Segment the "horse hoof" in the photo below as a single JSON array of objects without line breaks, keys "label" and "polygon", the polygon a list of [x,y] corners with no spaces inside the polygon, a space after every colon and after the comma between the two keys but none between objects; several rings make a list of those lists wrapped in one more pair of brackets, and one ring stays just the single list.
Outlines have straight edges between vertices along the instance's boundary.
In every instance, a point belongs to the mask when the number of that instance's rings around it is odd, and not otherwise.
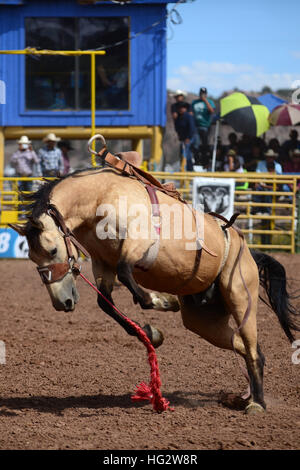
[{"label": "horse hoof", "polygon": [[265,409],[260,404],[252,402],[253,403],[248,404],[246,408],[245,409],[245,413],[250,415],[251,414],[256,414],[265,412]]},{"label": "horse hoof", "polygon": [[180,310],[180,306],[177,297],[170,294],[160,294],[152,292],[150,294],[152,300],[153,308],[153,309],[161,311],[171,311],[176,312]]},{"label": "horse hoof", "polygon": [[144,326],[143,329],[147,335],[150,340],[152,345],[156,348],[157,348],[163,343],[164,339],[162,332],[158,329],[148,324]]}]

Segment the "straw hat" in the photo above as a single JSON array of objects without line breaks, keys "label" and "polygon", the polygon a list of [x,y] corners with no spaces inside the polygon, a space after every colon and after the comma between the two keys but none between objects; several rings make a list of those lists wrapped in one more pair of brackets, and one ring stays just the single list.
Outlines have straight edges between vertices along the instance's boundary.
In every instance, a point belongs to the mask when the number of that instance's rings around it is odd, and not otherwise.
[{"label": "straw hat", "polygon": [[271,157],[275,158],[278,157],[278,154],[273,151],[275,150],[271,149],[268,149],[267,152],[264,153],[265,157]]},{"label": "straw hat", "polygon": [[26,135],[22,136],[21,137],[17,143],[20,144],[30,144],[31,142]]},{"label": "straw hat", "polygon": [[48,141],[57,142],[61,140],[61,138],[57,137],[56,136],[54,133],[49,133],[43,140],[45,142],[50,142]]}]

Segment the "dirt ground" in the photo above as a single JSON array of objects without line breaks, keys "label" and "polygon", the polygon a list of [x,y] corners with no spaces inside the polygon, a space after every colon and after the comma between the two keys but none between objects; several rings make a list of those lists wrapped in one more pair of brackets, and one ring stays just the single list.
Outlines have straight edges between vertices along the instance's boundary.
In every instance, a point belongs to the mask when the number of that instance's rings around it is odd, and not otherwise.
[{"label": "dirt ground", "polygon": [[[234,353],[218,349],[183,328],[180,313],[142,312],[132,301],[131,296],[124,287],[117,287],[114,293],[114,300],[121,310],[131,318],[143,324],[148,322],[160,328],[165,333],[165,342],[156,352],[161,375],[163,395],[175,410],[157,414],[148,402],[135,403],[130,399],[136,387],[141,381],[149,382],[150,372],[146,350],[142,343],[128,335],[97,307],[95,292],[79,278],[78,283],[81,299],[73,313],[56,312],[51,306],[48,294],[31,262],[24,260],[1,260],[0,265],[0,340],[5,342],[7,363],[0,365],[0,449],[68,449],[135,450],[270,449],[300,449],[300,364],[292,364],[293,349],[282,331],[274,314],[260,302],[258,317],[259,341],[266,357],[265,382],[266,413],[248,416],[242,410],[229,408],[220,402],[221,392],[239,394],[246,390],[246,383]],[[275,254],[286,267],[292,291],[299,286],[300,255]],[[85,261],[82,271],[92,280],[90,264]]]}]

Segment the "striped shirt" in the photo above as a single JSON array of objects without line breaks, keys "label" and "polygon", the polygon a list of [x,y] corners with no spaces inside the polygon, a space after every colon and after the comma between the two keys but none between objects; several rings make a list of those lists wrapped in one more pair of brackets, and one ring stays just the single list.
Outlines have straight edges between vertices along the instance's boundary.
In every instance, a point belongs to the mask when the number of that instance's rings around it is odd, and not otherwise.
[{"label": "striped shirt", "polygon": [[42,147],[38,152],[38,154],[40,158],[42,173],[44,174],[53,171],[59,172],[61,174],[65,173],[64,172],[64,163],[62,154],[61,150],[57,147],[52,148],[54,149],[49,149],[45,147]]}]

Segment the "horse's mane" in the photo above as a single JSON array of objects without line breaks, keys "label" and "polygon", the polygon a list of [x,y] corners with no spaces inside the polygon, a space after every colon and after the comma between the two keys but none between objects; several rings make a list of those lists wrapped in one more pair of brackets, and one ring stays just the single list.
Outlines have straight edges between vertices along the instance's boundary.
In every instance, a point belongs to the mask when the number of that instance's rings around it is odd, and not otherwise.
[{"label": "horse's mane", "polygon": [[66,179],[81,176],[84,172],[91,171],[98,171],[103,168],[96,167],[88,168],[77,170],[69,174],[62,176],[58,176],[53,180],[49,180],[45,179],[45,183],[40,186],[36,191],[30,194],[22,195],[22,199],[31,202],[26,208],[29,212],[27,217],[30,219],[37,220],[42,214],[46,212],[52,191],[57,185]]}]

